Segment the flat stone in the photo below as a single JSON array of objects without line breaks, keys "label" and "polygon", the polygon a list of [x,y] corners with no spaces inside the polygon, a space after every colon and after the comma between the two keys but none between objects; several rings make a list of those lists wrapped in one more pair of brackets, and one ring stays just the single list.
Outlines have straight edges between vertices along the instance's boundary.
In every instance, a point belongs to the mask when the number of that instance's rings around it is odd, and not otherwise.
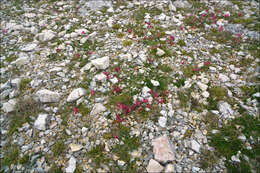
[{"label": "flat stone", "polygon": [[153,159],[152,158],[149,162],[149,163],[146,169],[148,173],[161,173],[159,172],[163,171],[164,167],[159,164],[158,162]]},{"label": "flat stone", "polygon": [[104,70],[105,69],[109,67],[109,57],[107,56],[104,57],[95,59],[90,62],[98,69]]},{"label": "flat stone", "polygon": [[39,114],[38,117],[34,123],[34,127],[39,130],[46,130],[46,126],[47,122],[48,114]]},{"label": "flat stone", "polygon": [[167,118],[162,116],[162,117],[159,118],[158,122],[160,126],[164,128],[165,126],[166,128]]},{"label": "flat stone", "polygon": [[56,33],[50,30],[45,30],[43,31],[41,32],[43,33],[38,34],[39,40],[43,42],[49,41],[53,39],[56,35]]},{"label": "flat stone", "polygon": [[60,96],[60,94],[56,92],[51,91],[46,89],[41,89],[43,90],[40,90],[36,92],[36,96],[37,96],[40,102],[45,103],[59,102]]},{"label": "flat stone", "polygon": [[161,56],[163,56],[165,53],[162,49],[158,48],[157,49],[156,55]]},{"label": "flat stone", "polygon": [[196,152],[199,153],[200,151],[200,145],[197,141],[193,140],[190,142],[190,148]]},{"label": "flat stone", "polygon": [[84,147],[82,145],[78,144],[73,144],[73,143],[69,145],[70,148],[72,152],[76,152],[82,149]]},{"label": "flat stone", "polygon": [[2,108],[4,112],[8,113],[14,111],[15,109],[16,103],[17,103],[16,99],[12,99],[7,102],[3,103],[3,104]]},{"label": "flat stone", "polygon": [[184,0],[176,0],[178,1],[174,1],[173,4],[175,7],[180,8],[191,8],[192,6],[188,1]]},{"label": "flat stone", "polygon": [[37,44],[36,43],[33,43],[25,45],[20,48],[22,50],[20,51],[28,52],[33,51],[37,46]]},{"label": "flat stone", "polygon": [[200,82],[197,82],[198,87],[203,91],[206,91],[208,87],[207,85]]},{"label": "flat stone", "polygon": [[102,112],[106,111],[106,107],[104,106],[102,106],[104,105],[100,103],[96,103],[93,108],[91,112],[90,113],[91,116],[96,115]]},{"label": "flat stone", "polygon": [[231,79],[227,78],[229,77],[223,74],[219,74],[219,80],[221,80],[223,82],[227,82]]},{"label": "flat stone", "polygon": [[65,172],[68,173],[73,173],[75,171],[76,167],[76,159],[72,156],[69,161],[68,163],[68,167],[66,167]]},{"label": "flat stone", "polygon": [[227,102],[221,101],[218,103],[218,108],[220,113],[225,117],[223,118],[230,118],[230,115],[231,117],[234,113],[233,109],[231,107]]},{"label": "flat stone", "polygon": [[27,57],[21,57],[17,59],[10,64],[15,64],[16,66],[20,66],[28,64],[29,60]]},{"label": "flat stone", "polygon": [[78,89],[74,89],[70,94],[67,99],[67,102],[71,102],[76,100],[85,95],[86,94],[86,90],[83,88],[76,88]]},{"label": "flat stone", "polygon": [[174,149],[172,144],[169,140],[167,136],[162,136],[157,138],[152,141],[154,157],[157,161],[165,163],[169,161],[173,161],[175,158]]},{"label": "flat stone", "polygon": [[97,80],[95,81],[101,81],[102,82],[106,81],[107,76],[105,74],[101,73],[96,75],[93,77]]}]

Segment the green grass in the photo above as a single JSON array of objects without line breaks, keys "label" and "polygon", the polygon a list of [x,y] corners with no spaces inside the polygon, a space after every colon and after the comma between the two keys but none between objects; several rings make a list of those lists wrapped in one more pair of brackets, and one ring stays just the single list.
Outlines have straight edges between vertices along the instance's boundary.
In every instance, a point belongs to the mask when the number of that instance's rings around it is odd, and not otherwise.
[{"label": "green grass", "polygon": [[121,95],[112,96],[109,101],[108,105],[116,105],[118,103],[122,103],[128,106],[130,106],[133,102],[133,98],[126,94],[119,94]]},{"label": "green grass", "polygon": [[159,69],[164,72],[168,73],[173,71],[172,67],[166,64],[162,64],[158,66],[158,70]]},{"label": "green grass", "polygon": [[[252,173],[251,169],[259,170],[260,166],[259,162],[260,158],[259,137],[260,139],[260,125],[259,127],[260,122],[259,117],[254,117],[250,115],[245,114],[240,117],[236,118],[223,127],[218,129],[220,132],[215,134],[209,133],[209,145],[215,148],[217,153],[226,158],[225,165],[229,172],[245,172]],[[240,157],[241,162],[235,164],[230,161],[232,155],[236,155],[238,151],[241,151],[242,155],[246,155],[250,159],[249,162]],[[250,150],[247,149],[244,144],[238,137],[238,136],[242,134],[246,136],[247,140],[251,145],[252,149]]]},{"label": "green grass", "polygon": [[223,100],[227,98],[227,92],[226,88],[219,86],[214,86],[210,88],[209,91],[211,97],[217,101]]},{"label": "green grass", "polygon": [[105,163],[109,161],[109,159],[105,156],[104,152],[105,150],[105,146],[103,145],[97,145],[97,146],[92,149],[92,150],[87,153],[86,152],[86,157],[91,158],[92,158],[95,164],[96,168],[100,167],[100,165]]},{"label": "green grass", "polygon": [[59,139],[59,141],[58,139],[52,147],[52,151],[54,156],[59,156],[66,151],[66,146],[63,140]]},{"label": "green grass", "polygon": [[193,72],[194,66],[192,65],[188,65],[184,67],[183,70],[183,74],[185,78],[189,78],[193,76],[195,74],[194,70]]},{"label": "green grass", "polygon": [[6,147],[5,153],[5,157],[2,159],[1,157],[1,168],[3,165],[10,166],[12,164],[16,164],[18,161],[18,159],[17,159],[19,155],[20,151],[18,146],[14,145],[9,146],[7,149]]},{"label": "green grass", "polygon": [[189,101],[190,101],[190,97],[191,97],[189,92],[182,91],[178,91],[177,94],[180,101],[180,106],[183,107],[188,107]]},{"label": "green grass", "polygon": [[18,128],[22,127],[23,124],[27,122],[31,122],[32,121],[30,117],[31,116],[36,116],[42,109],[41,104],[37,102],[33,99],[30,97],[31,98],[23,99],[18,99],[15,110],[10,116],[10,120],[9,135],[11,135],[15,132],[16,132]]},{"label": "green grass", "polygon": [[31,79],[27,78],[23,79],[22,78],[20,85],[20,90],[23,91],[28,88],[28,86],[31,81]]}]

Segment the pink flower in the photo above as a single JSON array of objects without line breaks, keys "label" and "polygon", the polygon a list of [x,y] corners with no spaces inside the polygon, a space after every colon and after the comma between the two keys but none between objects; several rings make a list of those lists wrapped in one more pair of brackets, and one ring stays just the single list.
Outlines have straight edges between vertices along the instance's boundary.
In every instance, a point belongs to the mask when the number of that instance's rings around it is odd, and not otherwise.
[{"label": "pink flower", "polygon": [[119,123],[123,121],[124,121],[120,116],[119,114],[116,114],[116,122]]},{"label": "pink flower", "polygon": [[175,39],[175,38],[172,34],[170,37],[170,40],[174,41]]},{"label": "pink flower", "polygon": [[194,72],[201,70],[199,68],[195,68],[191,70],[195,71]]},{"label": "pink flower", "polygon": [[151,104],[147,104],[146,107],[150,109],[152,109],[152,105]]},{"label": "pink flower", "polygon": [[164,99],[163,98],[158,101],[161,105],[162,104],[164,103]]},{"label": "pink flower", "polygon": [[112,92],[115,93],[121,93],[122,91],[123,90],[119,87],[115,85],[114,84]]},{"label": "pink flower", "polygon": [[93,90],[91,90],[91,95],[94,96],[95,95],[95,91]]},{"label": "pink flower", "polygon": [[80,113],[79,112],[79,109],[76,107],[73,108],[73,113],[76,114]]},{"label": "pink flower", "polygon": [[143,103],[148,103],[148,99],[143,99]]},{"label": "pink flower", "polygon": [[81,34],[84,35],[85,33],[85,31],[82,31]]},{"label": "pink flower", "polygon": [[116,139],[118,139],[120,138],[116,135],[114,135],[115,140]]},{"label": "pink flower", "polygon": [[88,51],[88,55],[92,55],[94,53],[92,51]]},{"label": "pink flower", "polygon": [[128,33],[132,33],[132,29],[130,27],[128,30]]},{"label": "pink flower", "polygon": [[117,72],[121,71],[120,70],[120,67],[116,67],[114,70]]},{"label": "pink flower", "polygon": [[205,61],[204,64],[206,66],[208,66],[212,63],[209,61]]},{"label": "pink flower", "polygon": [[222,32],[224,30],[224,26],[220,26],[219,28],[219,32]]},{"label": "pink flower", "polygon": [[141,112],[143,109],[141,106],[138,111]]}]

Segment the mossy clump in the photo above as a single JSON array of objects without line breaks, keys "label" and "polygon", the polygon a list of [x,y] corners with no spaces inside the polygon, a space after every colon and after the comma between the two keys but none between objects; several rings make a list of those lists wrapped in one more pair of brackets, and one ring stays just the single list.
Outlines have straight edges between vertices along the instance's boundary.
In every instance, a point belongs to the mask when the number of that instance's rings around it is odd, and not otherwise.
[{"label": "mossy clump", "polygon": [[66,146],[63,140],[59,139],[61,140],[57,140],[54,145],[53,144],[52,151],[54,156],[58,156],[66,150]]},{"label": "mossy clump", "polygon": [[133,42],[132,40],[124,40],[123,42],[123,46],[126,47],[130,46],[134,43]]},{"label": "mossy clump", "polygon": [[177,43],[178,45],[182,47],[185,46],[186,46],[186,44],[184,40],[182,39],[180,39]]},{"label": "mossy clump", "polygon": [[216,99],[216,101],[224,100],[227,96],[227,89],[223,87],[219,86],[214,86],[210,88],[209,91],[210,94],[212,98]]}]

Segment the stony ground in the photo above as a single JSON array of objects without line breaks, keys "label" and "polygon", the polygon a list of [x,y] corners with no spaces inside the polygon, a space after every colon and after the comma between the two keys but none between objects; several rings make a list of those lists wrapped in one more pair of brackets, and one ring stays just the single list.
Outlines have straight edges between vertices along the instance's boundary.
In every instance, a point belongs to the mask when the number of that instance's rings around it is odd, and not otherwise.
[{"label": "stony ground", "polygon": [[1,0],[0,12],[1,20],[0,32],[1,42],[1,85],[0,89],[1,105],[1,172],[121,172],[248,172],[257,173],[260,169],[260,139],[259,102],[260,98],[259,83],[260,76],[259,41],[259,2],[251,0],[238,1],[234,0],[208,1],[153,0],[111,1],[97,0],[93,1],[81,0],[68,1],[44,0],[39,1]]}]

